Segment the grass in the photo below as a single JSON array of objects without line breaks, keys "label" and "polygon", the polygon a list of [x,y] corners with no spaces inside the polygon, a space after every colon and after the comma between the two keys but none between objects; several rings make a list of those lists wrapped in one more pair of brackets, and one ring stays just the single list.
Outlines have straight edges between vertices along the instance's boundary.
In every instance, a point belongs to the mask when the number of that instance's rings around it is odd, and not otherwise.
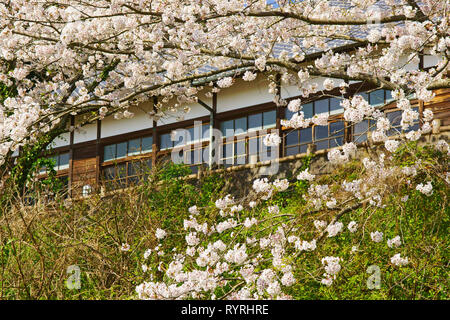
[{"label": "grass", "polygon": [[[0,299],[136,299],[135,287],[150,277],[142,269],[144,251],[158,244],[154,235],[157,227],[167,230],[170,236],[163,250],[184,250],[183,220],[189,218],[188,208],[194,204],[202,208],[203,213],[199,221],[211,223],[219,218],[213,202],[231,191],[226,188],[233,176],[215,174],[206,176],[196,183],[179,178],[187,173],[182,167],[170,166],[153,171],[149,180],[134,188],[104,197],[97,195],[77,201],[58,199],[50,203],[45,202],[42,195],[37,195],[37,202],[32,206],[26,206],[23,198],[13,196],[2,206],[0,214]],[[316,250],[312,252],[302,252],[290,261],[295,267],[296,282],[287,292],[295,299],[448,299],[449,228],[448,184],[444,180],[434,179],[434,193],[428,197],[415,190],[414,183],[393,185],[385,208],[362,206],[343,215],[339,220],[346,226],[352,219],[359,223],[358,231],[352,235],[346,228],[338,237],[321,239]],[[336,213],[332,211],[311,212],[306,210],[303,196],[308,190],[307,182],[295,181],[289,189],[276,195],[268,204],[282,207],[280,217],[272,219],[271,224],[260,224],[260,232],[270,234],[282,223],[306,241],[319,237],[313,226],[313,220],[331,220]],[[364,175],[364,168],[355,160],[331,174],[319,178],[321,184],[330,184],[332,188],[344,180],[351,181]],[[319,284],[324,271],[320,259],[325,256],[338,256],[343,258],[342,269],[333,285],[329,287]],[[73,264],[81,269],[81,289],[67,289],[66,280],[72,275],[66,271]],[[157,268],[168,263],[165,257],[154,256],[146,262],[156,278],[161,280],[165,277]],[[380,269],[381,289],[369,289],[366,284],[370,276],[367,269],[373,265]],[[261,205],[254,209],[244,211],[241,217],[254,216],[261,221],[270,217],[265,206]],[[396,252],[408,257],[411,263],[401,268],[393,266],[390,259]],[[403,244],[399,249],[388,248],[386,240],[400,234]],[[384,232],[383,242],[375,243],[370,240],[370,233],[376,230]],[[401,165],[410,159],[401,153],[396,160]],[[253,236],[252,231],[245,231],[235,237]],[[120,250],[123,243],[129,244],[131,249],[126,252]],[[233,236],[228,233],[215,237],[227,240]],[[406,195],[410,197],[405,203],[399,200]],[[221,288],[223,294],[230,288]],[[427,173],[420,172],[418,178]],[[357,245],[357,251],[351,251]]]}]

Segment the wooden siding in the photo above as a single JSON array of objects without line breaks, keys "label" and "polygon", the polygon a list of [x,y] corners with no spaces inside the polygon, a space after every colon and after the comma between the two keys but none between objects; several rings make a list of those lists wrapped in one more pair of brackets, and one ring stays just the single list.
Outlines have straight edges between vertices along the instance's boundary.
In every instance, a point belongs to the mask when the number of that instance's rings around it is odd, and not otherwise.
[{"label": "wooden siding", "polygon": [[425,109],[430,109],[433,111],[435,119],[441,119],[441,126],[446,126],[450,125],[450,89],[441,89],[435,91],[436,96],[430,103],[424,103]]},{"label": "wooden siding", "polygon": [[94,188],[96,184],[97,178],[97,147],[95,143],[88,146],[73,149],[72,170],[72,196],[78,196],[82,194],[82,190],[83,186],[89,184]]}]

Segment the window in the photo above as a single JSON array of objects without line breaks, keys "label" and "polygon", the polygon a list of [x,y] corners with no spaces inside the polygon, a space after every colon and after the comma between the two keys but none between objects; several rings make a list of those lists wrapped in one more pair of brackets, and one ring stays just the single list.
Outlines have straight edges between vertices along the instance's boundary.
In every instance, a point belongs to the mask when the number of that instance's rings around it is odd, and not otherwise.
[{"label": "window", "polygon": [[344,143],[344,121],[335,121],[330,123],[326,126],[317,126],[294,130],[285,131],[284,136],[284,156],[288,156],[297,154],[306,153],[308,144],[314,143],[317,150],[327,149],[343,145]]},{"label": "window", "polygon": [[[402,112],[401,110],[389,111],[389,110],[384,113],[386,113],[386,117],[390,120],[391,125],[391,129],[388,130],[387,133],[388,136],[396,135],[414,130],[414,131],[419,129],[419,122],[418,118],[414,123],[412,127],[411,125],[407,130],[402,130],[401,125]],[[417,112],[418,111],[418,107],[413,107],[412,109]]]},{"label": "window", "polygon": [[[316,114],[324,113],[328,113],[331,115],[342,113],[344,110],[340,104],[343,98],[335,97],[331,97],[317,100],[303,105],[301,111],[305,112],[304,113],[304,117],[307,119],[312,117]],[[370,92],[361,92],[356,95],[360,95],[373,106],[379,106],[384,104],[393,100],[392,97],[391,91],[382,89],[378,89]],[[294,113],[286,109],[286,119],[291,119]]]},{"label": "window", "polygon": [[103,161],[109,161],[117,159],[121,159],[129,156],[133,156],[148,153],[152,151],[153,138],[150,136],[146,137],[138,138],[123,142],[109,145],[105,146],[104,147]]},{"label": "window", "polygon": [[334,121],[336,122],[331,122],[326,126],[314,126],[314,142],[317,150],[332,148],[343,145],[344,143],[344,121]]},{"label": "window", "polygon": [[374,106],[383,105],[384,105],[385,101],[385,90],[379,89],[381,90],[376,90],[369,93],[369,103]]},{"label": "window", "polygon": [[[54,165],[53,169],[56,171],[64,170],[69,168],[70,154],[69,152],[66,153],[62,153],[48,158],[53,161]],[[41,168],[39,173],[44,175],[47,171],[47,167],[42,167],[44,168]]]},{"label": "window", "polygon": [[160,134],[160,150],[165,150],[170,149],[174,147],[180,147],[185,145],[192,144],[199,142],[204,141],[209,139],[209,124],[207,123],[200,126],[194,126],[186,128],[182,128],[174,130],[168,133]]},{"label": "window", "polygon": [[132,160],[104,167],[102,171],[103,173],[103,181],[106,187],[110,189],[114,189],[123,188],[132,185],[136,185],[148,177],[149,172],[152,166],[152,158],[148,159]]},{"label": "window", "polygon": [[255,131],[272,128],[276,127],[276,110],[253,114],[235,119],[223,121],[220,124],[220,129],[223,137],[228,137]]},{"label": "window", "polygon": [[[321,99],[302,105],[301,111],[304,113],[304,118],[307,119],[312,118],[316,114],[327,113],[331,115],[337,114],[343,112],[343,108],[340,106],[341,98],[331,97],[333,98],[329,98]],[[291,119],[294,113],[287,109],[286,110],[286,119]]]},{"label": "window", "polygon": [[285,150],[284,155],[286,156],[293,155],[301,153],[307,153],[307,145],[312,142],[312,127],[302,129],[294,130],[290,131],[285,134]]},{"label": "window", "polygon": [[[390,121],[391,127],[386,133],[388,136],[397,135],[406,132],[419,129],[419,120],[415,121],[413,126],[409,127],[408,130],[402,130],[401,126],[402,110],[386,110],[385,114],[389,121]],[[361,122],[353,125],[353,129],[352,138],[355,143],[361,143],[367,141],[367,132],[376,130],[376,120],[364,120]],[[418,112],[418,107],[414,107],[413,110]]]},{"label": "window", "polygon": [[361,143],[366,141],[367,139],[367,132],[370,131],[374,131],[376,128],[376,121],[372,120],[364,120],[361,122],[353,125],[353,142],[357,143]]}]

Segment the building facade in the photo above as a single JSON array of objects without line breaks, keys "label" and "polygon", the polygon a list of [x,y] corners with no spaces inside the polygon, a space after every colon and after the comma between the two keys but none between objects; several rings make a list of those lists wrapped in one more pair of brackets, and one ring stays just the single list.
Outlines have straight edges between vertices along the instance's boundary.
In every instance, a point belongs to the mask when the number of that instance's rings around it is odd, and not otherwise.
[{"label": "building facade", "polygon": [[[341,95],[338,88],[322,93],[324,77],[310,80],[317,85],[319,93],[304,100],[298,87],[280,85],[279,92],[281,98],[289,101],[298,97],[302,99],[302,109],[306,119],[316,114],[327,113],[330,119],[327,126],[312,125],[307,128],[293,130],[282,126],[281,119],[291,119],[292,113],[287,108],[275,106],[273,95],[268,92],[268,79],[262,74],[255,80],[249,83],[237,78],[233,87],[222,89],[211,96],[200,93],[198,102],[186,106],[190,111],[185,114],[169,111],[156,122],[150,115],[154,100],[131,109],[135,117],[118,120],[110,117],[68,132],[55,139],[51,146],[51,151],[58,177],[63,181],[72,197],[86,195],[95,190],[120,188],[137,184],[157,164],[172,159],[173,150],[177,150],[177,157],[191,168],[192,173],[196,173],[200,166],[209,166],[210,128],[218,129],[222,135],[222,142],[216,153],[219,167],[241,166],[266,160],[261,155],[261,150],[266,147],[263,143],[264,136],[274,131],[278,132],[282,140],[280,147],[266,150],[271,159],[307,153],[309,144],[316,150],[324,150],[340,146],[347,142],[364,143],[367,139],[368,132],[375,129],[375,123],[367,120],[355,125],[346,124],[340,104]],[[352,83],[344,96],[349,97],[357,93],[363,96],[372,105],[380,107],[392,124],[389,136],[401,133],[401,111],[396,108],[390,91],[374,88],[362,83]],[[450,89],[435,90],[435,99],[428,103],[411,99],[411,105],[422,115],[424,109],[431,109],[443,130],[450,128]],[[421,62],[423,68],[431,67],[437,63],[436,59],[425,56]],[[71,117],[71,127],[77,127],[83,120],[83,115]],[[417,130],[421,124],[418,120],[410,130]],[[45,169],[40,176],[45,177]],[[408,66],[415,69],[420,66]]]}]

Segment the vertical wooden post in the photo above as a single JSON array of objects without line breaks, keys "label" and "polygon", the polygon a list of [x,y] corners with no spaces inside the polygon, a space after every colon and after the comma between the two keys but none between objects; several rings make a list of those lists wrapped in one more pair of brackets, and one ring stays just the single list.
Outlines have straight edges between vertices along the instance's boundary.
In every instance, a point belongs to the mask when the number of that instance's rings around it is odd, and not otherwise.
[{"label": "vertical wooden post", "polygon": [[212,111],[210,111],[209,136],[209,154],[208,165],[210,169],[212,169],[213,163],[214,158],[218,150],[213,149],[214,143],[214,129],[216,128],[217,124],[215,118],[216,118],[217,106],[217,93],[213,91],[212,104]]},{"label": "vertical wooden post", "polygon": [[[155,167],[157,163],[157,159],[159,146],[159,139],[157,129],[157,122],[153,116],[152,131],[152,167]],[[155,116],[157,111],[156,105],[157,106],[158,99],[155,95],[153,98],[153,110]]]},{"label": "vertical wooden post", "polygon": [[[283,157],[284,141],[285,140],[283,137],[281,124],[281,120],[285,115],[285,111],[284,107],[276,106],[276,128],[277,132],[281,138],[282,141],[278,147],[278,158],[282,158]],[[276,99],[280,102],[282,98],[281,95],[281,75],[277,74],[276,78],[277,84],[277,93],[278,99]]]},{"label": "vertical wooden post", "polygon": [[422,100],[420,100],[418,101],[419,105],[419,127],[422,128],[423,120],[424,105],[424,101]]},{"label": "vertical wooden post", "polygon": [[352,141],[352,128],[351,124],[343,119],[344,123],[344,142],[349,143]]},{"label": "vertical wooden post", "polygon": [[100,175],[101,173],[100,166],[101,160],[100,162],[101,157],[101,153],[102,153],[100,149],[101,145],[100,143],[101,139],[101,120],[97,119],[97,123],[96,121],[97,127],[96,147],[96,188],[99,188],[100,186]]},{"label": "vertical wooden post", "polygon": [[68,192],[69,197],[73,197],[73,187],[72,183],[73,179],[73,160],[74,154],[73,150],[74,138],[74,133],[75,119],[73,115],[71,115],[70,118],[70,125],[69,129],[70,139],[69,137],[70,143],[70,152],[69,167]]},{"label": "vertical wooden post", "polygon": [[[424,102],[423,100],[419,100],[419,126],[421,129],[423,121]],[[419,64],[419,71],[423,71],[424,67],[424,54],[422,50],[419,54],[419,59],[420,57]]]}]

